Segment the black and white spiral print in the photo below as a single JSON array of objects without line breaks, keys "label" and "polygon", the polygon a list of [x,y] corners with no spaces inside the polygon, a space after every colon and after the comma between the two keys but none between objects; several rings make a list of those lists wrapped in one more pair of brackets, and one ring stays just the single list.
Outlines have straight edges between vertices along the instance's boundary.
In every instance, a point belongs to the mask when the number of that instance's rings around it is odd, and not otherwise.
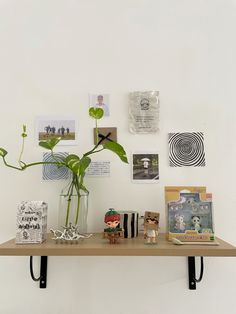
[{"label": "black and white spiral print", "polygon": [[196,167],[201,167],[205,166],[204,138],[203,132],[186,132],[184,133],[169,133],[169,137],[168,141],[169,145],[169,162],[170,166],[175,167],[191,166]]},{"label": "black and white spiral print", "polygon": [[[44,164],[43,167],[43,180],[65,180],[69,178],[69,173],[68,168],[64,167],[58,167],[57,165],[49,164]],[[52,162],[59,161],[62,159],[63,159],[68,156],[68,153],[62,152],[57,152],[52,155],[51,153],[44,153],[43,156],[43,161],[46,162]]]}]

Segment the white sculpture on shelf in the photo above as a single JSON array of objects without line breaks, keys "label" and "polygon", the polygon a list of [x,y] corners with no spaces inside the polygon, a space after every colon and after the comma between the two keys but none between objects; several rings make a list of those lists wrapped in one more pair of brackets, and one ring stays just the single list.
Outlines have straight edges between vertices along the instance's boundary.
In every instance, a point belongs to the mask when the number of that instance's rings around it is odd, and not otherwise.
[{"label": "white sculpture on shelf", "polygon": [[72,243],[70,244],[77,243],[81,239],[86,239],[91,237],[93,235],[91,234],[86,235],[84,234],[80,234],[78,231],[78,227],[76,226],[74,226],[70,223],[68,227],[64,226],[63,227],[64,230],[63,231],[50,229],[54,236],[52,239],[56,241],[56,243],[60,242],[61,243]]}]

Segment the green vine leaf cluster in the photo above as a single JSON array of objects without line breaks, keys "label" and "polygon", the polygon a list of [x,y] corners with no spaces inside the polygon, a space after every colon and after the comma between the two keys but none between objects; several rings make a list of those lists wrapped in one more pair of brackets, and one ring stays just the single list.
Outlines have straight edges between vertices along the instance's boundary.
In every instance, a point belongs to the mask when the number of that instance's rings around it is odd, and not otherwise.
[{"label": "green vine leaf cluster", "polygon": [[[38,165],[49,164],[57,165],[59,167],[67,167],[70,171],[72,175],[71,183],[68,189],[68,198],[67,213],[67,217],[69,217],[70,205],[71,201],[71,197],[75,190],[78,197],[77,212],[75,226],[78,222],[80,202],[80,192],[81,190],[86,193],[89,193],[88,189],[85,187],[84,182],[85,173],[91,162],[90,155],[98,153],[104,150],[108,150],[116,154],[120,159],[123,163],[128,163],[127,155],[123,147],[119,143],[111,141],[104,142],[104,139],[98,140],[98,130],[97,121],[101,119],[104,113],[102,108],[89,108],[89,114],[95,121],[96,130],[97,138],[96,145],[89,151],[83,154],[81,158],[75,154],[71,154],[64,158],[55,158],[53,151],[57,144],[60,142],[61,138],[60,137],[54,138],[39,142],[39,146],[47,150],[51,151],[53,160],[49,162],[40,161],[34,162],[28,164],[23,161],[22,158],[24,150],[25,139],[27,136],[26,129],[26,125],[23,125],[23,132],[21,133],[22,141],[22,145],[18,161],[19,166],[12,165],[7,162],[6,157],[8,153],[4,148],[0,147],[0,156],[7,167],[22,171],[30,167]],[[65,224],[67,227],[68,222],[68,218]]]}]

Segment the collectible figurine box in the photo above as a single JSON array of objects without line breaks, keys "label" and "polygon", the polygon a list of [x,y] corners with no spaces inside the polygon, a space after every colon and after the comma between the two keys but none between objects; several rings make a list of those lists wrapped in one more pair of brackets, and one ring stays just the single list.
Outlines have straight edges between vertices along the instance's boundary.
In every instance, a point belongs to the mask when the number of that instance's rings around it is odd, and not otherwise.
[{"label": "collectible figurine box", "polygon": [[33,243],[41,243],[46,240],[47,220],[47,204],[42,201],[24,201],[19,204],[17,214],[17,219],[16,244]]},{"label": "collectible figurine box", "polygon": [[182,241],[214,241],[213,219],[212,208],[212,197],[211,193],[207,193],[205,187],[166,187],[165,190],[166,203],[167,217],[168,217],[167,221],[168,239],[176,238]]}]

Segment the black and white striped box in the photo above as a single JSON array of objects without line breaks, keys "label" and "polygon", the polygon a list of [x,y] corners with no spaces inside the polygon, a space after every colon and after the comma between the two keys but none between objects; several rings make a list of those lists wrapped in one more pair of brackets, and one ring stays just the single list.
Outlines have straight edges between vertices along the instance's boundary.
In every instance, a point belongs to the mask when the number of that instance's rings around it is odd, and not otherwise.
[{"label": "black and white striped box", "polygon": [[120,227],[124,229],[124,238],[130,238],[137,237],[138,235],[138,226],[139,216],[138,212],[134,211],[118,211],[118,212],[120,215]]}]

